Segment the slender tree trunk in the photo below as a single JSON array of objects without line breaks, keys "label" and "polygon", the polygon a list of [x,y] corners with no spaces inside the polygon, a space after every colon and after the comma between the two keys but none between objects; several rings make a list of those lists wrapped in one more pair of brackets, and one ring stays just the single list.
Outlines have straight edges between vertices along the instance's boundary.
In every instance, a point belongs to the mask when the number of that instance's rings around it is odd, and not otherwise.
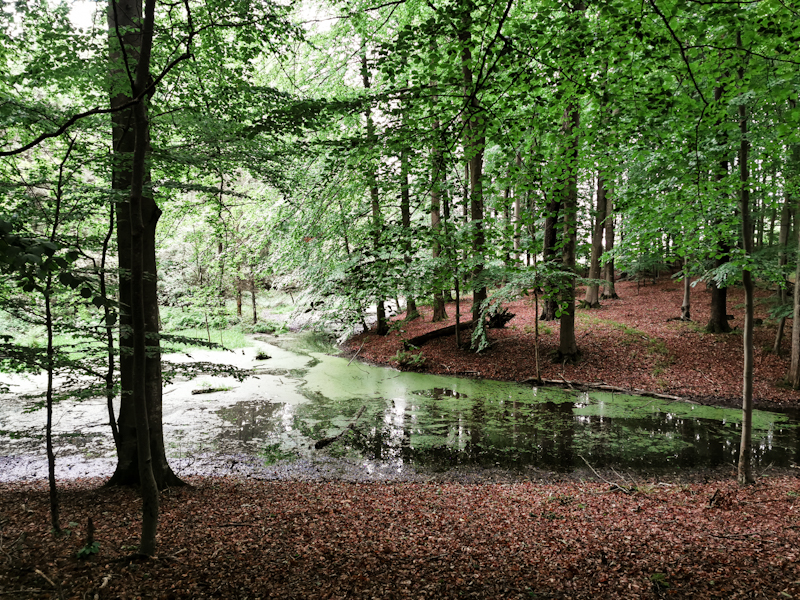
[{"label": "slender tree trunk", "polygon": [[[786,185],[787,195],[791,195],[793,199],[795,233],[797,241],[797,249],[795,253],[795,280],[793,300],[793,318],[791,340],[791,357],[789,371],[787,375],[787,383],[794,389],[800,389],[800,144],[794,144],[792,148],[792,157],[788,166],[788,173]],[[790,100],[790,108],[794,109],[796,105],[795,100]]]},{"label": "slender tree trunk", "polygon": [[[727,287],[720,287],[712,280],[709,284],[711,295],[710,318],[705,330],[711,333],[727,333],[732,331],[727,319]],[[731,250],[726,241],[720,241],[718,254],[720,258],[715,259],[715,268],[719,268],[729,261],[729,254]],[[717,181],[721,181],[727,176],[729,165],[728,159],[724,159],[719,162],[719,166],[716,177]],[[723,94],[723,89],[720,87],[716,87],[714,92],[715,102],[720,102]],[[723,137],[727,137],[722,133]]]},{"label": "slender tree trunk", "polygon": [[433,312],[432,321],[435,322],[447,319],[444,296],[441,288],[441,270],[436,266],[441,255],[441,244],[439,238],[441,231],[441,204],[442,198],[440,182],[444,183],[445,172],[443,168],[443,155],[438,136],[440,125],[439,120],[435,119],[433,125],[435,140],[432,155],[433,160],[431,178],[431,211],[430,216],[431,220],[432,240],[431,254],[434,261],[434,273]]},{"label": "slender tree trunk", "polygon": [[[519,263],[521,259],[520,249],[521,250],[522,225],[521,220],[521,206],[522,186],[518,183],[514,191],[513,214],[513,240],[514,262]],[[519,150],[516,154],[517,180],[519,183],[522,178],[522,158],[521,153]]]},{"label": "slender tree trunk", "polygon": [[[602,241],[604,229],[604,220],[606,212],[606,196],[605,179],[602,173],[598,173],[597,184],[596,212],[592,237],[592,245],[590,261],[589,278],[595,280],[600,279],[601,273],[600,257],[602,253]],[[600,306],[599,297],[599,284],[594,283],[587,286],[586,293],[583,303],[587,308],[596,308]]]},{"label": "slender tree trunk", "polygon": [[[752,450],[751,438],[752,434],[753,386],[754,354],[753,329],[754,287],[752,275],[748,265],[743,270],[743,282],[745,293],[745,319],[743,337],[744,362],[743,381],[742,427],[738,471],[738,481],[740,485],[750,484],[754,482],[751,466]],[[740,208],[742,227],[742,237],[746,258],[751,257],[754,250],[753,235],[751,225],[749,179],[749,143],[747,137],[748,126],[747,107],[742,102],[738,108],[741,137],[739,152],[740,182]],[[742,47],[741,35],[737,33],[737,46]],[[740,82],[744,77],[743,66],[738,73]]]},{"label": "slender tree trunk", "polygon": [[473,280],[473,294],[472,317],[476,321],[480,315],[481,304],[487,297],[487,288],[479,282],[484,268],[485,235],[483,226],[484,208],[482,181],[483,156],[485,145],[485,126],[482,121],[485,117],[478,98],[478,90],[473,79],[471,46],[472,42],[471,29],[472,23],[470,6],[463,6],[462,10],[459,39],[462,45],[461,57],[463,82],[466,100],[465,113],[467,120],[465,149],[469,171],[469,213],[472,229],[472,249],[474,260],[474,266],[471,273]]},{"label": "slender tree trunk", "polygon": [[237,316],[241,319],[243,312],[243,289],[244,282],[239,276],[235,276],[235,298],[236,304]]},{"label": "slender tree trunk", "polygon": [[106,270],[108,253],[111,239],[115,230],[115,207],[111,206],[109,210],[109,227],[102,246],[100,269],[98,274],[101,296],[104,302],[103,307],[106,338],[106,347],[107,365],[105,377],[105,388],[107,412],[116,448],[120,446],[120,442],[113,403],[115,395],[115,375],[116,369],[115,362],[114,332],[115,316],[110,305],[107,287],[107,277]]},{"label": "slender tree trunk", "polygon": [[[562,195],[558,192],[554,192],[547,204],[545,216],[545,223],[543,235],[543,261],[546,263],[556,260],[557,228],[562,208]],[[545,321],[552,321],[556,319],[556,314],[558,306],[557,298],[554,296],[555,292],[548,292],[545,296],[542,303],[542,312],[538,319]]]},{"label": "slender tree trunk", "polygon": [[[408,173],[409,168],[408,163],[408,157],[409,149],[405,148],[401,153],[401,182],[401,218],[404,231],[404,243],[405,247],[404,262],[408,269],[412,263],[411,253],[412,249],[411,217],[410,208],[410,187]],[[406,311],[406,320],[412,320],[420,317],[411,286],[407,286],[406,299],[407,304]],[[398,311],[401,309],[398,304]]]},{"label": "slender tree trunk", "polygon": [[689,259],[688,256],[684,258],[683,273],[683,286],[684,292],[681,310],[681,321],[691,321],[691,278],[688,273],[689,263]]},{"label": "slender tree trunk", "polygon": [[[374,164],[370,164],[368,176],[373,224],[373,244],[377,253],[381,244],[381,236],[383,221],[380,207],[379,192]],[[388,324],[386,316],[385,301],[383,297],[379,297],[376,301],[377,323],[376,334],[382,336],[388,334]],[[375,139],[374,126],[369,103],[365,110],[367,141],[370,149],[374,149]],[[363,86],[366,91],[370,89],[370,81],[366,54],[362,54],[361,61]]]},{"label": "slender tree trunk", "polygon": [[55,476],[55,457],[52,436],[53,412],[54,368],[53,323],[51,304],[52,304],[52,273],[47,273],[44,292],[45,308],[45,320],[47,339],[46,355],[47,367],[46,410],[46,451],[48,467],[48,482],[51,527],[54,533],[61,533],[58,494]]},{"label": "slender tree trunk", "polygon": [[251,267],[249,279],[249,286],[251,294],[252,314],[252,323],[255,324],[258,322],[257,297],[257,291],[256,280],[253,272]]},{"label": "slender tree trunk", "polygon": [[[576,101],[572,100],[564,114],[564,133],[569,145],[565,154],[566,164],[564,169],[565,177],[563,189],[564,199],[563,211],[564,215],[562,237],[563,248],[562,253],[562,264],[564,272],[575,273],[577,226],[577,182],[578,166],[580,113]],[[559,361],[574,361],[579,354],[575,336],[575,280],[570,278],[564,285],[560,299],[567,304],[562,310],[560,324],[559,348],[558,355]]]},{"label": "slender tree trunk", "polygon": [[[781,212],[779,238],[779,259],[778,264],[780,273],[783,273],[788,262],[787,248],[788,244],[791,220],[791,204],[790,195],[787,190],[785,194],[785,200]],[[773,347],[773,351],[776,355],[780,355],[781,351],[781,345],[785,329],[786,316],[780,318],[777,329],[775,341]],[[784,275],[783,281],[778,290],[780,305],[785,305],[788,301],[788,293],[787,289],[789,282]]]},{"label": "slender tree trunk", "polygon": [[[605,252],[610,253],[614,247],[615,230],[614,225],[613,200],[613,193],[608,189],[606,197],[605,236]],[[614,259],[609,257],[604,266],[604,271],[603,278],[605,282],[604,288],[601,297],[603,299],[617,299],[618,297],[615,288],[615,278]]]},{"label": "slender tree trunk", "polygon": [[[787,382],[794,389],[800,389],[800,283],[800,252],[796,252],[795,263],[795,281],[793,299],[793,318],[791,338],[791,352],[790,367],[787,376]],[[796,221],[800,220],[800,200],[795,205],[795,217]],[[796,227],[798,248],[800,248],[800,227]]]}]

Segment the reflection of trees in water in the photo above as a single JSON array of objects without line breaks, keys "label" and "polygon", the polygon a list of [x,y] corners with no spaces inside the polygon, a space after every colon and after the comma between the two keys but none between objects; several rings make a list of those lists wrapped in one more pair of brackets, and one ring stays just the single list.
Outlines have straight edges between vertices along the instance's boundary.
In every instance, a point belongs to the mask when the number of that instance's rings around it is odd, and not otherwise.
[{"label": "reflection of trees in water", "polygon": [[573,412],[573,403],[567,402],[542,402],[532,406],[528,419],[531,425],[532,439],[526,440],[529,447],[528,451],[535,460],[535,466],[552,468],[559,470],[569,470],[575,466],[574,437],[576,421]]},{"label": "reflection of trees in water", "polygon": [[247,401],[237,403],[233,406],[219,409],[216,414],[233,426],[221,429],[219,438],[246,442],[256,439],[266,439],[278,437],[286,430],[287,417],[291,418],[288,405],[281,403],[273,403],[261,401]]},{"label": "reflection of trees in water", "polygon": [[[435,466],[475,465],[513,467],[533,466],[566,472],[584,464],[578,455],[584,456],[593,466],[642,469],[717,467],[737,462],[739,428],[708,419],[680,418],[644,407],[642,418],[615,418],[603,413],[603,407],[598,407],[599,414],[588,416],[575,415],[573,402],[533,402],[515,397],[500,401],[481,397],[467,398],[453,394],[433,394],[426,396],[367,401],[367,411],[339,443],[339,447],[374,460],[395,460]],[[340,433],[365,401],[357,398],[337,403],[319,399],[297,406],[254,401],[242,402],[217,412],[231,425],[220,432],[220,438],[246,442],[257,438],[279,441],[292,431],[312,441]],[[753,463],[789,466],[800,453],[800,429],[776,427],[775,431],[754,438]]]}]

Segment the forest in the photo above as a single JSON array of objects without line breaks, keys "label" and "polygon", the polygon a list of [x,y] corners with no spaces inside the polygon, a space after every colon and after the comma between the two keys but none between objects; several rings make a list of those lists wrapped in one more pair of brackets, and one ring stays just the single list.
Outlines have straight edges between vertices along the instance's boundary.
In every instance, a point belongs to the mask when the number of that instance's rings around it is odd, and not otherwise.
[{"label": "forest", "polygon": [[[743,323],[734,335],[744,361],[739,381],[742,415],[738,483],[752,484],[750,429],[757,350],[780,356],[784,390],[800,389],[800,288],[793,284],[800,278],[800,6],[783,0],[424,0],[291,2],[282,0],[111,0],[107,3],[38,1],[2,3],[0,27],[0,372],[48,374],[40,404],[47,417],[47,460],[55,462],[50,436],[53,403],[90,397],[106,398],[118,460],[110,485],[139,486],[143,505],[138,555],[155,556],[160,492],[183,484],[166,460],[161,419],[164,380],[199,369],[242,374],[222,365],[179,366],[162,363],[162,353],[186,344],[214,345],[224,330],[270,334],[283,326],[259,317],[259,300],[268,290],[290,295],[296,315],[313,313],[315,326],[334,332],[355,353],[378,360],[380,339],[398,339],[388,354],[407,369],[423,366],[426,338],[397,338],[399,329],[422,319],[450,327],[447,343],[465,356],[492,356],[492,327],[506,324],[513,303],[532,302],[536,381],[543,381],[538,364],[579,365],[596,351],[576,333],[576,310],[589,312],[616,298],[620,278],[646,288],[665,276],[684,292],[673,320],[692,323],[694,297],[708,289],[711,310],[696,330],[720,337],[731,334],[729,291],[742,292]],[[754,343],[755,309],[775,326],[765,349]],[[62,530],[55,476],[50,470],[49,518],[54,531]],[[557,343],[540,357],[539,328],[557,322]],[[667,593],[657,572],[649,576],[653,594]]]}]

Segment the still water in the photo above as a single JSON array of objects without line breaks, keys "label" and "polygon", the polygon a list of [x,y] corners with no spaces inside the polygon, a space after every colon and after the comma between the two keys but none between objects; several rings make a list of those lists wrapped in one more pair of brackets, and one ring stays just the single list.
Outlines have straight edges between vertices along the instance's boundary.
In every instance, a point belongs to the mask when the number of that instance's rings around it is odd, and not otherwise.
[{"label": "still water", "polygon": [[[509,383],[400,372],[321,353],[319,348],[299,337],[290,350],[259,342],[257,347],[231,352],[199,351],[166,357],[173,362],[196,360],[214,361],[257,370],[257,375],[242,382],[215,376],[167,384],[164,397],[164,431],[168,451],[173,460],[208,454],[257,457],[267,465],[329,456],[355,463],[388,465],[392,470],[415,469],[445,470],[459,465],[519,469],[533,467],[566,472],[587,465],[642,471],[711,468],[735,464],[738,459],[741,411],[614,394],[538,388]],[[78,403],[64,402],[56,408],[55,428],[59,459],[113,461],[114,452],[104,400],[94,399]],[[13,391],[0,398],[0,457],[43,457],[44,411],[22,412],[32,401],[24,396],[42,384],[36,379],[3,378]],[[753,455],[755,467],[787,467],[799,462],[800,438],[796,415],[754,411]],[[314,443],[343,433],[341,437],[319,450]],[[191,394],[205,388],[222,388],[212,394]],[[271,357],[257,361],[259,351]]]}]

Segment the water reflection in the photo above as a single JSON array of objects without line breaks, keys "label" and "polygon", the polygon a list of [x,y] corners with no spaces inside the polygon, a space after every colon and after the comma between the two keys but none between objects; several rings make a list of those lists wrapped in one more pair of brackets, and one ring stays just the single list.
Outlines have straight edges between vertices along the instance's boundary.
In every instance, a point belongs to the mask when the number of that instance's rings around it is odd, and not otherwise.
[{"label": "water reflection", "polygon": [[[332,454],[356,458],[445,469],[458,465],[475,465],[520,468],[529,465],[550,470],[569,471],[584,464],[584,459],[595,467],[610,467],[652,471],[662,469],[718,467],[738,461],[740,427],[724,409],[697,409],[704,415],[718,413],[717,418],[694,418],[665,409],[664,405],[640,399],[631,400],[619,395],[557,393],[552,401],[544,390],[487,397],[432,388],[389,399],[358,397],[333,401],[316,392],[307,403],[296,405],[245,403],[218,412],[231,426],[226,434],[245,441],[257,439],[268,445],[279,443],[298,450],[309,448],[317,440],[344,432],[363,404],[366,408],[354,427],[328,449]],[[774,414],[775,421],[760,419],[765,425],[755,431],[753,438],[753,465],[789,466],[796,461],[800,436],[793,423]]]}]

